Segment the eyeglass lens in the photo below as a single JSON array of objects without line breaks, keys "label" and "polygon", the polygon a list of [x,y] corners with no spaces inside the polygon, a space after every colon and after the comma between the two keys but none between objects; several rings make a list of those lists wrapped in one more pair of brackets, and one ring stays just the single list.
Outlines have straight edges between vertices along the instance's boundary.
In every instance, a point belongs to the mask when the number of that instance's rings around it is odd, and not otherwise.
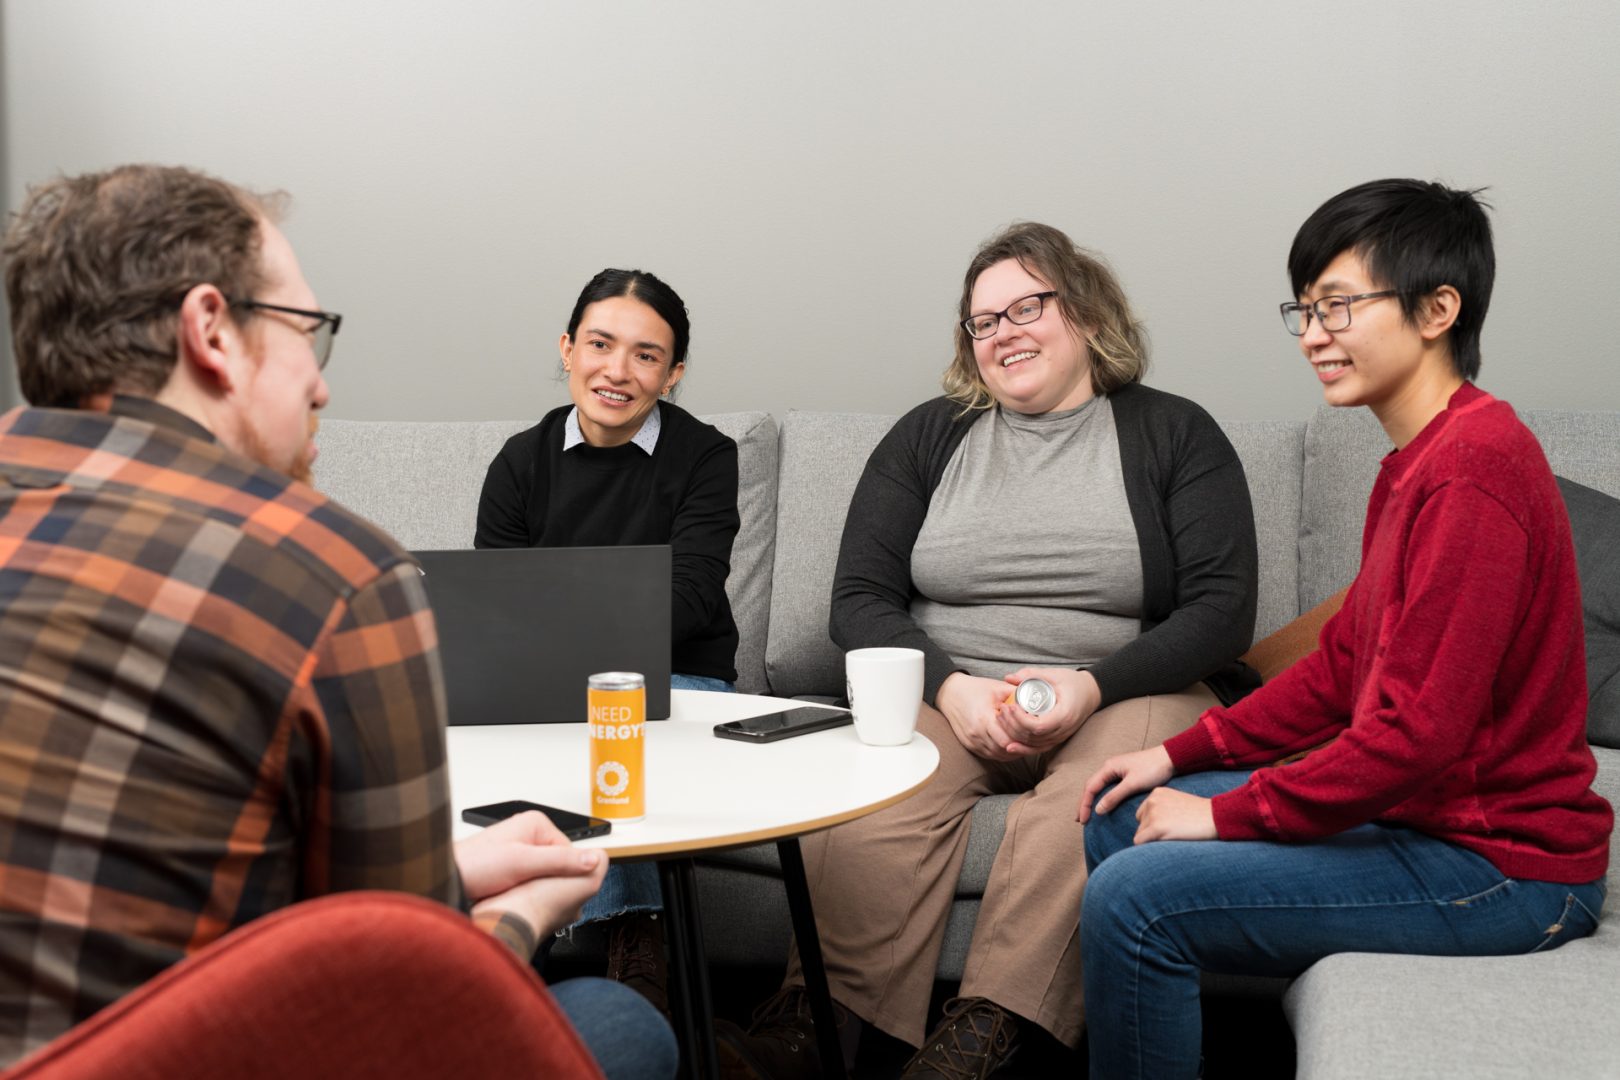
[{"label": "eyeglass lens", "polygon": [[1016,325],[1024,325],[1035,321],[1041,316],[1044,304],[1044,296],[1037,294],[1020,299],[1000,313],[986,314],[972,317],[965,324],[971,337],[978,339],[988,338],[996,332],[1000,319],[1004,317]]},{"label": "eyeglass lens", "polygon": [[1311,317],[1319,319],[1323,330],[1335,332],[1349,328],[1351,307],[1348,297],[1329,295],[1309,305],[1297,303],[1283,305],[1284,324],[1292,335],[1301,336],[1305,333]]},{"label": "eyeglass lens", "polygon": [[323,319],[315,331],[313,347],[319,369],[324,370],[329,360],[334,341],[334,329],[330,320]]}]

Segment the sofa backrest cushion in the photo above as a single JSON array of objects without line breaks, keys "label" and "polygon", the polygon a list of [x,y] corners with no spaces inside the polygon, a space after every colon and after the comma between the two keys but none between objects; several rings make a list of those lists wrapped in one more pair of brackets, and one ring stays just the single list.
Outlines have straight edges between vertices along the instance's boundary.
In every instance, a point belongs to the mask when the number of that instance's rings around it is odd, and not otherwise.
[{"label": "sofa backrest cushion", "polygon": [[329,497],[385,529],[408,550],[471,548],[478,499],[488,465],[508,437],[532,425],[533,421],[422,422],[333,420],[324,420],[316,439],[320,454],[315,464],[315,486]]},{"label": "sofa backrest cushion", "polygon": [[[1392,447],[1370,410],[1321,407],[1305,427],[1304,486],[1300,534],[1300,610],[1307,610],[1349,583],[1359,567],[1361,532],[1366,506],[1382,458]],[[1550,411],[1522,411],[1518,414],[1542,444],[1554,473],[1612,496],[1620,497],[1620,413],[1585,413]]]},{"label": "sofa backrest cushion", "polygon": [[1371,412],[1363,408],[1337,409],[1324,406],[1307,422],[1304,442],[1301,514],[1299,530],[1299,609],[1307,612],[1354,580],[1359,564],[1361,536],[1366,507],[1383,456],[1392,448],[1389,440]]},{"label": "sofa backrest cushion", "polygon": [[[408,549],[455,549],[471,547],[478,499],[487,468],[508,437],[534,424],[533,420],[449,422],[325,420],[317,440],[322,452],[316,462],[316,484],[326,495],[383,527]],[[776,530],[777,429],[772,417],[761,411],[700,416],[739,443],[739,510],[742,525],[734,547],[727,589],[739,628],[738,687],[748,693],[765,689],[764,653]]]},{"label": "sofa backrest cushion", "polygon": [[1298,615],[1299,531],[1302,472],[1301,462],[1305,428],[1303,422],[1241,422],[1220,424],[1242,461],[1253,507],[1259,554],[1259,579],[1257,618],[1254,636],[1258,640],[1286,625]]},{"label": "sofa backrest cushion", "polygon": [[765,667],[769,614],[773,601],[773,572],[778,530],[777,517],[779,461],[779,433],[775,420],[765,412],[715,414],[701,418],[738,442],[739,454],[739,510],[741,525],[733,549],[727,590],[740,635],[736,659],[738,690],[745,693],[766,693],[768,686]]},{"label": "sofa backrest cushion", "polygon": [[1559,485],[1569,512],[1580,577],[1584,616],[1589,701],[1587,730],[1590,743],[1620,749],[1620,501],[1584,485],[1559,477]]},{"label": "sofa backrest cushion", "polygon": [[[1607,504],[1594,499],[1571,501],[1571,485],[1561,484],[1570,513],[1580,575],[1587,632],[1587,659],[1589,674],[1588,738],[1606,747],[1620,747],[1620,630],[1620,515],[1611,499],[1620,498],[1620,412],[1592,413],[1547,410],[1522,412],[1523,419],[1542,444],[1552,468],[1560,478],[1611,498]],[[1601,684],[1591,678],[1594,671],[1609,674]]]},{"label": "sofa backrest cushion", "polygon": [[830,595],[841,536],[849,502],[869,455],[898,417],[881,415],[790,412],[781,421],[777,538],[765,662],[767,680],[773,693],[786,696],[808,694],[844,697],[842,654],[827,635]]},{"label": "sofa backrest cushion", "polygon": [[[1382,459],[1391,444],[1370,412],[1364,409],[1333,409],[1324,405],[1306,426],[1304,465],[1304,493],[1300,532],[1300,604],[1313,606],[1350,582],[1359,568],[1361,531],[1367,503]],[[1523,411],[1519,415],[1541,443],[1555,474],[1608,496],[1620,498],[1620,414],[1555,411]],[[1620,556],[1593,557],[1619,548],[1611,517],[1591,510],[1584,514],[1590,524],[1583,526],[1567,485],[1563,488],[1572,513],[1588,626],[1592,628],[1594,616],[1614,627],[1620,618],[1614,575]],[[1594,683],[1594,698],[1588,714],[1588,737],[1604,746],[1620,746],[1620,678],[1610,677],[1601,687]],[[1589,629],[1588,666],[1612,672],[1620,659],[1607,650],[1620,648],[1599,634],[1595,642]]]}]

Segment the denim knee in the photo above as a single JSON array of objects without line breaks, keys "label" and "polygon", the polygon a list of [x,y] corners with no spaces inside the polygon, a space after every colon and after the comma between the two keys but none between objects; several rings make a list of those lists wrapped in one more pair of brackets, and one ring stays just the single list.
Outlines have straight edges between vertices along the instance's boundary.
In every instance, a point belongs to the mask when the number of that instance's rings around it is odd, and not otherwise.
[{"label": "denim knee", "polygon": [[[1136,829],[1135,809],[1140,795],[1114,807],[1107,815],[1094,812],[1084,828],[1084,847],[1088,871],[1094,871],[1102,861],[1118,851],[1133,845]],[[1112,785],[1101,794],[1114,790]]]},{"label": "denim knee", "polygon": [[1165,875],[1164,848],[1153,845],[1136,846],[1127,838],[1122,849],[1104,853],[1104,857],[1088,877],[1083,907],[1087,919],[1091,919],[1094,910],[1102,914],[1098,929],[1106,922],[1123,929],[1156,919],[1163,891],[1158,887]]},{"label": "denim knee", "polygon": [[1132,906],[1128,873],[1123,875],[1116,873],[1119,868],[1114,861],[1106,860],[1092,869],[1082,902],[1080,925],[1082,955],[1089,955],[1093,948],[1091,941],[1110,941],[1123,931],[1128,920],[1124,915],[1125,908]]},{"label": "denim knee", "polygon": [[621,984],[598,978],[579,978],[562,981],[550,987],[555,1000],[598,1063],[607,1080],[671,1080],[679,1064],[679,1050],[671,1027],[652,1005],[637,992]]}]

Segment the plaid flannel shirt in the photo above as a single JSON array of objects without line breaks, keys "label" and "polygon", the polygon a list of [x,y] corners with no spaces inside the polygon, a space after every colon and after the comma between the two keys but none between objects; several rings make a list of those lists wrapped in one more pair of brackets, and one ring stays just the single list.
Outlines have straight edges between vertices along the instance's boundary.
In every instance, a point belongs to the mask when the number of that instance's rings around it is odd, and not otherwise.
[{"label": "plaid flannel shirt", "polygon": [[[119,399],[114,414],[20,408],[0,418],[0,1065],[14,1061],[230,929],[300,899],[341,890],[392,889],[463,905],[451,841],[444,727],[445,705],[433,622],[416,566],[389,536],[318,494],[215,443],[203,428],[155,403]],[[527,958],[535,944],[521,921],[479,920]]]}]

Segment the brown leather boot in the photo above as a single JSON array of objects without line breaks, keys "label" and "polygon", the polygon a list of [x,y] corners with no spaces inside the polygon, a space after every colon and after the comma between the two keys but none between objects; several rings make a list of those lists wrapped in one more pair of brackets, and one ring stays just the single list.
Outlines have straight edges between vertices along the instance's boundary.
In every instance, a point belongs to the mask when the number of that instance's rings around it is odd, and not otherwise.
[{"label": "brown leather boot", "polygon": [[[803,986],[790,986],[782,989],[755,1010],[752,1024],[746,1032],[725,1020],[716,1020],[715,1025],[720,1071],[724,1080],[812,1080],[821,1076],[821,1066],[814,1025]],[[833,1005],[837,1026],[841,1034],[849,1026],[850,1013],[835,1001]]]},{"label": "brown leather boot", "polygon": [[902,1080],[981,1080],[1008,1062],[1019,1045],[1018,1017],[985,998],[955,998],[945,1003],[943,1019],[901,1071]]},{"label": "brown leather boot", "polygon": [[670,1016],[667,987],[667,961],[663,920],[658,913],[637,913],[617,916],[609,921],[608,958],[606,977],[634,989],[650,1002],[667,1020]]}]

